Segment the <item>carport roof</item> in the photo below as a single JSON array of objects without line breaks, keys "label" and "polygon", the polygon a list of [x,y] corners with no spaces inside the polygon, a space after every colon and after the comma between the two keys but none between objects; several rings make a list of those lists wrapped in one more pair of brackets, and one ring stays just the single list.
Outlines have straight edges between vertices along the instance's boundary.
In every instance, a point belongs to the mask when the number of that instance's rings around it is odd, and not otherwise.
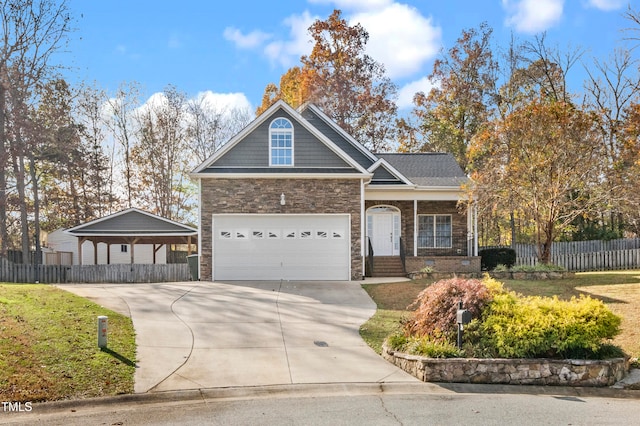
[{"label": "carport roof", "polygon": [[191,237],[195,237],[198,233],[197,229],[150,213],[136,208],[130,208],[77,226],[64,231],[81,239],[109,243],[163,244],[176,244],[191,243]]}]

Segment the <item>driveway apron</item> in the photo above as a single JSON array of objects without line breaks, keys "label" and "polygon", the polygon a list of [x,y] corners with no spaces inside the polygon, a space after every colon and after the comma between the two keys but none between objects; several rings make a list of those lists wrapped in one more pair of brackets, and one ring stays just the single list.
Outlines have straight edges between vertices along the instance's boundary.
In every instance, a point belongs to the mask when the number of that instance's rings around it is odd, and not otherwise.
[{"label": "driveway apron", "polygon": [[375,311],[375,305],[358,283],[354,282],[198,282],[147,284],[71,284],[58,287],[90,299],[106,307],[131,317],[136,332],[137,352],[137,368],[135,376],[135,392],[162,391],[202,388],[322,383],[414,382],[418,380],[385,361],[366,345],[359,335],[359,328]]}]

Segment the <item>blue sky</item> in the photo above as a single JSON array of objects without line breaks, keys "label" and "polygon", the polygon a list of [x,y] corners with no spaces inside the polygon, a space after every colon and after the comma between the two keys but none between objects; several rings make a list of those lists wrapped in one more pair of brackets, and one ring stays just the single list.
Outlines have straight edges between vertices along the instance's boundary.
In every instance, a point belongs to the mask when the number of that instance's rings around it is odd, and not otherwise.
[{"label": "blue sky", "polygon": [[[629,4],[637,11],[640,7],[639,1],[607,0],[457,0],[444,1],[412,0],[281,0],[277,2],[253,1],[217,1],[111,0],[107,1],[67,0],[77,22],[66,53],[60,59],[71,68],[65,73],[71,82],[95,81],[108,91],[114,91],[121,81],[136,81],[142,84],[145,99],[171,83],[191,97],[207,91],[217,94],[236,94],[226,98],[239,103],[248,102],[252,109],[259,104],[265,87],[270,82],[278,82],[281,75],[311,49],[307,28],[316,19],[326,19],[336,7],[351,24],[360,22],[370,34],[368,53],[385,66],[390,77],[400,88],[400,108],[410,107],[410,99],[416,91],[428,89],[427,77],[440,50],[451,47],[464,28],[476,27],[485,20],[494,30],[495,41],[505,46],[512,33],[521,40],[546,31],[548,44],[562,48],[579,47],[587,51],[581,61],[588,65],[594,56],[605,61],[616,47],[624,44],[622,29],[632,25],[623,16]],[[582,65],[577,65],[573,74],[575,87],[579,87],[583,77]]]}]

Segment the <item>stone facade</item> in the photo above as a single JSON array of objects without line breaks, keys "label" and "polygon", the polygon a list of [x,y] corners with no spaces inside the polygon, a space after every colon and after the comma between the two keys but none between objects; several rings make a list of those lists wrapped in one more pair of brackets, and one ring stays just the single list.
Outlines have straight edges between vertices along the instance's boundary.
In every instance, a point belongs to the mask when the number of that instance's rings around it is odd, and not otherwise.
[{"label": "stone facade", "polygon": [[435,272],[446,273],[479,273],[481,270],[481,257],[453,256],[407,256],[405,261],[407,273],[419,272],[423,267],[431,267]]},{"label": "stone facade", "polygon": [[[351,278],[358,281],[363,277],[361,247],[361,181],[357,179],[248,179],[202,178],[201,183],[201,233],[200,266],[201,280],[212,280],[212,214],[254,214],[258,213],[273,214],[350,214],[351,226]],[[286,197],[286,205],[280,205],[280,196],[283,192]]]},{"label": "stone facade", "polygon": [[544,359],[473,359],[457,358],[441,359],[420,357],[391,350],[384,346],[383,351],[383,357],[395,365],[425,382],[507,384],[530,385],[582,386],[595,387],[611,386],[623,378],[628,370],[628,362],[623,358],[617,358],[605,360],[566,360]]}]

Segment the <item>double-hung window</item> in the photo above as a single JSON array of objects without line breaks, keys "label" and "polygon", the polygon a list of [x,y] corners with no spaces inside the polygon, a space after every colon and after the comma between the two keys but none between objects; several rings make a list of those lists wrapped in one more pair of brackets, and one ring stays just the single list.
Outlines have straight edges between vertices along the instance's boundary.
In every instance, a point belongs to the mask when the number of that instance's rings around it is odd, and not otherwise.
[{"label": "double-hung window", "polygon": [[269,129],[270,148],[269,153],[271,166],[293,166],[293,127],[290,121],[284,118],[277,118],[271,122]]},{"label": "double-hung window", "polygon": [[418,248],[452,248],[452,232],[451,215],[418,215]]}]

